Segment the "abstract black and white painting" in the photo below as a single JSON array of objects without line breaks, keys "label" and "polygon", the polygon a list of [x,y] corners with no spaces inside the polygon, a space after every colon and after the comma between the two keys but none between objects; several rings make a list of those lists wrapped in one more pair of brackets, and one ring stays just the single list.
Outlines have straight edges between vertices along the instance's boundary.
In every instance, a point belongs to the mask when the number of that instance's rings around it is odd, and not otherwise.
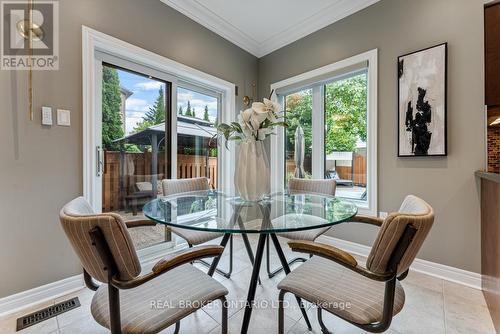
[{"label": "abstract black and white painting", "polygon": [[398,134],[399,138],[398,151],[398,156],[402,157],[423,156],[445,156],[447,152],[446,116],[447,108],[447,42],[433,47],[411,53],[398,58]]}]

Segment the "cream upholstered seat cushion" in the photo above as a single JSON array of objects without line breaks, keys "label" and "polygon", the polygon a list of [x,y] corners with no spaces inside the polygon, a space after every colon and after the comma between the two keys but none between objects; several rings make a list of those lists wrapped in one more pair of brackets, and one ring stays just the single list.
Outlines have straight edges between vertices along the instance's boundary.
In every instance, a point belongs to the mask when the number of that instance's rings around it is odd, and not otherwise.
[{"label": "cream upholstered seat cushion", "polygon": [[325,228],[320,228],[309,230],[294,232],[287,232],[279,233],[278,236],[293,240],[298,240],[313,241],[330,229],[332,227],[323,227]]},{"label": "cream upholstered seat cushion", "polygon": [[[121,320],[123,333],[156,333],[168,327],[210,302],[226,295],[228,291],[223,285],[191,265],[183,265],[168,272],[136,288],[120,291]],[[104,327],[110,328],[108,294],[107,284],[102,284],[95,294],[91,304],[91,312],[95,320]]]},{"label": "cream upholstered seat cushion", "polygon": [[291,194],[316,194],[328,196],[335,196],[336,188],[336,181],[332,179],[309,179],[291,178],[288,182],[288,189]]},{"label": "cream upholstered seat cushion", "polygon": [[223,236],[223,233],[209,232],[194,230],[184,229],[186,228],[168,227],[172,232],[186,240],[190,245],[198,245]]},{"label": "cream upholstered seat cushion", "polygon": [[[293,271],[278,284],[278,289],[283,289],[313,303],[334,314],[349,321],[359,324],[368,324],[382,320],[383,307],[385,283],[371,280],[332,261],[315,256]],[[397,282],[395,294],[394,309],[394,315],[400,312],[405,302],[405,294],[401,284]]]}]

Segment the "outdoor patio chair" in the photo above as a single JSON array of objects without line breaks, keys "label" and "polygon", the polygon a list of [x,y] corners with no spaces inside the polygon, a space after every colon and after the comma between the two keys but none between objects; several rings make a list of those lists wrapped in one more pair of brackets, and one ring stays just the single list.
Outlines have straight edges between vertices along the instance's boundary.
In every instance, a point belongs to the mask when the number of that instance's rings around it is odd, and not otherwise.
[{"label": "outdoor patio chair", "polygon": [[[315,179],[317,180],[307,179],[291,178],[288,183],[288,190],[290,194],[319,194],[325,196],[335,196],[336,188],[336,181],[331,179]],[[321,228],[296,232],[292,232],[278,233],[277,236],[293,240],[304,240],[313,241],[330,229],[332,227],[324,227],[326,228]],[[268,275],[270,279],[283,270],[282,266],[275,270],[270,269],[270,251],[269,242],[267,242],[266,257],[267,262],[266,265]],[[289,265],[298,262],[303,262],[307,260],[302,257],[297,257],[289,261]]]},{"label": "outdoor patio chair", "polygon": [[435,219],[432,207],[421,199],[411,195],[406,197],[398,212],[391,214],[385,219],[357,216],[352,221],[380,226],[379,232],[367,260],[365,267],[361,266],[351,254],[333,246],[307,241],[290,241],[289,245],[293,251],[317,255],[293,271],[278,284],[279,293],[279,333],[284,334],[284,316],[283,299],[285,294],[289,292],[316,305],[318,309],[318,319],[323,333],[330,333],[322,321],[322,309],[366,331],[376,333],[383,332],[388,329],[394,316],[402,310],[405,300],[405,294],[403,288],[399,282],[407,276],[409,269],[431,228]]},{"label": "outdoor patio chair", "polygon": [[60,213],[61,224],[73,248],[89,276],[103,284],[96,286],[91,283],[88,287],[96,292],[91,303],[91,313],[95,320],[101,325],[111,330],[112,334],[123,333],[157,333],[175,324],[175,333],[179,332],[181,320],[205,305],[218,299],[223,301],[222,324],[222,332],[227,334],[227,310],[225,301],[228,291],[224,286],[188,263],[202,258],[219,256],[223,251],[223,247],[216,245],[196,247],[173,253],[157,262],[150,271],[141,275],[141,265],[126,226],[119,215],[113,213],[95,214],[88,202],[82,196],[66,204]]},{"label": "outdoor patio chair", "polygon": [[337,171],[333,170],[330,170],[326,172],[325,175],[327,179],[332,179],[336,181],[337,185],[341,186],[352,187],[353,187],[354,184],[352,180],[345,179],[341,179],[338,174]]},{"label": "outdoor patio chair", "polygon": [[[209,180],[203,176],[199,178],[175,179],[166,179],[162,180],[163,195],[168,197],[174,195],[188,192],[209,190]],[[165,227],[171,232],[186,240],[190,248],[223,236],[224,233],[198,231],[174,227],[169,226]],[[229,270],[226,272],[217,268],[216,272],[227,278],[230,278],[233,267],[233,238],[231,234],[229,241],[229,250],[230,254],[229,263]],[[210,268],[210,263],[203,260],[198,261],[198,262]]]}]

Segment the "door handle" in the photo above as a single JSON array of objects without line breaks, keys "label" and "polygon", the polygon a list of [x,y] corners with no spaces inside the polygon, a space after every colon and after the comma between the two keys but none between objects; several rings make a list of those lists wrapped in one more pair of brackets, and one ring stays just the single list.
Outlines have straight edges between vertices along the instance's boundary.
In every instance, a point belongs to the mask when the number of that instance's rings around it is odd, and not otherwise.
[{"label": "door handle", "polygon": [[102,146],[97,146],[96,149],[96,159],[97,167],[96,165],[97,176],[99,177],[103,175],[104,168],[104,164],[103,157],[104,159],[103,150],[101,147]]}]

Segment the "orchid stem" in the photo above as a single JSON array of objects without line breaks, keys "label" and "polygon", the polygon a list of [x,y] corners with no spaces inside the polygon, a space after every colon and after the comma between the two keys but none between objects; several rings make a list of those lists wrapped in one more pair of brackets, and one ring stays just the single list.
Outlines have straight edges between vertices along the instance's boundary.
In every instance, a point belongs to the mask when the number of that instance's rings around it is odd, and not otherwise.
[{"label": "orchid stem", "polygon": [[269,96],[269,100],[271,100],[271,98],[274,92],[274,89],[272,89]]}]

